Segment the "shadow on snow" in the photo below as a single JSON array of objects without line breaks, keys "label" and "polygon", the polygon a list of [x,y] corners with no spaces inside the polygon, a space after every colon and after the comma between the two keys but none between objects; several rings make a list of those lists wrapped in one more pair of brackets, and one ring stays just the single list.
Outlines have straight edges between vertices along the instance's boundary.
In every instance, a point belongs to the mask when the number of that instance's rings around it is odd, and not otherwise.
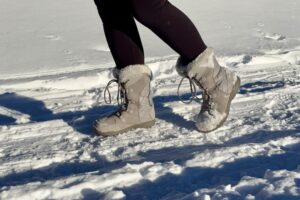
[{"label": "shadow on snow", "polygon": [[[250,176],[259,178],[263,177],[266,170],[282,170],[280,169],[292,170],[296,169],[300,162],[300,157],[298,153],[300,149],[300,144],[283,147],[286,153],[268,156],[267,155],[242,158],[229,163],[223,163],[222,168],[210,168],[194,167],[186,168],[180,175],[166,174],[153,182],[147,181],[143,181],[133,186],[126,188],[120,188],[126,195],[126,199],[159,199],[175,192],[177,196],[172,199],[179,198],[178,194],[186,195],[191,193],[198,189],[205,188],[211,188],[220,185],[237,184],[243,176]],[[294,136],[300,132],[300,126],[295,129],[283,131],[257,131],[250,134],[229,140],[221,144],[215,144],[193,145],[181,147],[172,147],[155,150],[151,150],[147,152],[138,152],[140,158],[138,161],[122,160],[111,162],[102,157],[98,157],[96,162],[88,162],[58,163],[42,168],[8,175],[4,177],[0,178],[0,187],[7,186],[21,185],[35,181],[48,181],[70,176],[83,174],[89,172],[95,175],[101,175],[109,172],[115,169],[119,169],[123,167],[127,164],[139,164],[146,161],[161,162],[161,163],[171,161],[178,164],[184,165],[185,162],[193,158],[195,153],[207,150],[213,150],[250,143],[263,143],[285,137]],[[98,199],[104,195],[89,188],[84,188],[81,192],[85,199]],[[250,194],[254,194],[256,190],[252,188],[246,189],[240,193]],[[294,200],[292,196],[279,196],[288,199]],[[230,199],[240,199],[242,197],[234,196]],[[280,199],[278,196],[271,199]],[[69,188],[67,184],[64,188]]]},{"label": "shadow on snow", "polygon": [[[113,110],[117,110],[117,106],[107,105],[96,106],[88,110],[80,111],[59,113],[55,114],[50,110],[46,108],[44,102],[31,98],[23,96],[18,95],[15,93],[6,93],[1,95],[0,96],[0,105],[7,108],[21,112],[21,113],[29,115],[31,122],[43,122],[51,120],[62,120],[79,132],[88,135],[95,135],[92,125],[95,120],[107,114]],[[164,103],[178,101],[178,97],[173,95],[169,96],[158,96],[154,98],[155,107],[157,111],[156,116],[158,118],[177,125],[191,130],[195,128],[193,122],[185,119],[181,116],[179,114],[173,113],[171,108],[165,106]],[[15,124],[15,119],[8,117],[0,115],[1,123],[0,125],[11,125]],[[191,96],[185,93],[182,98],[186,100]]]},{"label": "shadow on snow", "polygon": [[17,120],[13,118],[8,116],[2,115],[0,113],[0,127],[1,125],[14,124],[16,121]]},{"label": "shadow on snow", "polygon": [[[5,93],[0,96],[0,106],[2,106],[29,115],[32,122],[42,122],[52,120],[60,119],[64,121],[74,128],[75,130],[84,134],[90,135],[94,135],[94,132],[92,128],[92,123],[97,119],[112,111],[117,109],[116,106],[106,105],[102,105],[96,106],[88,110],[72,112],[67,112],[55,114],[50,110],[46,108],[44,102],[36,100],[32,98],[21,96],[15,93]],[[171,108],[164,105],[166,103],[175,102],[179,100],[177,95],[170,95],[168,96],[155,96],[154,100],[156,112],[156,117],[181,127],[185,128],[189,130],[194,130],[195,128],[193,121],[188,120],[184,119],[180,114],[173,113]],[[264,92],[273,89],[279,88],[284,86],[284,82],[280,81],[276,82],[265,82],[260,81],[252,83],[247,83],[241,86],[240,94],[246,94],[251,93]],[[13,118],[8,116],[0,115],[0,125],[12,125],[17,121]],[[190,94],[185,94],[180,97],[184,100],[188,100],[191,96]]]},{"label": "shadow on snow", "polygon": [[271,90],[284,87],[285,86],[285,82],[283,81],[258,81],[256,82],[250,83],[246,83],[240,87],[240,94],[257,93],[261,92],[265,92]]},{"label": "shadow on snow", "polygon": [[[300,162],[300,157],[298,153],[300,149],[300,144],[292,146],[284,147],[285,153],[283,154],[267,156],[245,157],[230,163],[224,163],[222,168],[203,168],[199,167],[187,168],[179,175],[168,174],[161,177],[154,182],[144,181],[131,187],[121,189],[126,195],[126,199],[158,199],[176,192],[176,198],[180,194],[185,195],[203,187],[210,188],[217,185],[236,184],[243,176],[262,177],[267,169],[276,170],[284,169],[291,170],[296,169]],[[202,152],[206,150],[223,148],[236,146],[249,143],[265,143],[269,141],[289,136],[293,136],[300,132],[300,126],[293,130],[277,131],[260,130],[247,135],[232,139],[221,144],[215,144],[193,145],[181,147],[172,147],[155,150],[151,150],[147,152],[137,152],[141,159],[137,161],[123,160],[111,162],[107,161],[104,157],[96,157],[96,162],[84,162],[56,163],[46,167],[38,169],[34,169],[23,172],[10,174],[0,178],[0,187],[20,185],[36,181],[47,181],[69,176],[83,174],[89,172],[99,175],[110,172],[115,169],[119,169],[129,163],[134,164],[142,163],[146,161],[159,162],[165,162],[172,161],[180,165],[193,158],[196,152]],[[81,133],[89,135],[94,135],[91,125],[94,120],[102,116],[116,107],[114,106],[98,106],[85,111],[68,112],[55,114],[50,110],[46,108],[43,102],[30,98],[18,95],[14,93],[5,93],[0,96],[0,106],[6,107],[23,113],[29,115],[32,122],[41,122],[60,119],[66,122],[76,130]],[[193,131],[194,123],[173,112],[171,108],[165,106],[164,103],[178,101],[178,97],[174,95],[172,96],[156,96],[154,100],[158,118]],[[241,88],[241,94],[245,94],[251,92],[263,92],[272,89],[282,87],[281,83],[269,82],[258,82],[245,84]],[[80,192],[85,199],[98,199],[104,195],[89,188],[85,188]],[[0,115],[1,125],[15,124],[15,119]],[[271,199],[289,199],[294,200],[292,196],[278,196]],[[189,99],[190,95],[185,94],[182,99]],[[232,199],[240,199],[241,197],[234,196]],[[262,86],[262,89],[254,89],[258,86]],[[244,191],[250,193],[255,191]]]}]

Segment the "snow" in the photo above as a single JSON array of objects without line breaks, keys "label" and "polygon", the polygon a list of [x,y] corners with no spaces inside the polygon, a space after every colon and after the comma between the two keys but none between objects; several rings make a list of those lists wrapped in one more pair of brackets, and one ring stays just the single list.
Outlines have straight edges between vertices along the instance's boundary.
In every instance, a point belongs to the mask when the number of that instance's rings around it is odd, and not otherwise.
[{"label": "snow", "polygon": [[[0,199],[108,199],[155,199],[172,200],[176,199],[219,200],[268,200],[300,200],[300,47],[299,10],[299,1],[286,1],[283,6],[280,0],[265,0],[245,2],[236,0],[222,1],[213,0],[208,2],[187,0],[183,2],[177,0],[171,1],[182,8],[194,21],[207,42],[215,47],[220,63],[234,71],[241,77],[242,83],[240,92],[233,101],[229,118],[223,127],[209,134],[197,133],[193,120],[200,110],[200,103],[184,104],[178,100],[177,89],[180,79],[175,70],[177,55],[168,49],[146,29],[141,27],[145,47],[149,49],[147,53],[147,62],[154,75],[152,83],[157,120],[155,126],[148,129],[139,129],[120,135],[107,138],[96,136],[91,126],[93,121],[117,108],[115,105],[105,105],[103,97],[103,91],[106,84],[112,77],[110,69],[114,66],[102,33],[100,23],[93,3],[79,0],[42,3],[36,0],[26,0],[31,7],[11,1],[3,1],[0,10],[0,22],[4,31],[0,33],[0,151]],[[184,81],[180,90],[183,97],[186,101],[190,97],[188,81]],[[116,96],[117,88],[111,88],[111,92]],[[24,11],[24,15],[14,15],[19,11]]]},{"label": "snow", "polygon": [[[97,68],[113,65],[113,61],[107,46],[97,11],[93,1],[75,0],[62,0],[55,2],[48,0],[41,1],[37,0],[26,0],[26,3],[20,4],[13,1],[2,0],[0,10],[0,21],[1,25],[0,40],[0,77],[3,77],[35,73],[54,73],[58,70],[79,71],[82,65],[86,66],[84,70],[88,68]],[[300,23],[300,11],[298,0],[290,0],[282,6],[282,0],[254,0],[250,1],[230,0],[213,0],[209,1],[201,0],[172,0],[170,2],[182,9],[194,22],[206,43],[216,48],[218,54],[224,56],[224,54],[230,55],[251,53],[252,54],[259,54],[261,49],[271,50],[292,47],[300,45],[298,24]],[[138,23],[139,28],[147,59],[149,60],[176,53],[148,29]]]}]

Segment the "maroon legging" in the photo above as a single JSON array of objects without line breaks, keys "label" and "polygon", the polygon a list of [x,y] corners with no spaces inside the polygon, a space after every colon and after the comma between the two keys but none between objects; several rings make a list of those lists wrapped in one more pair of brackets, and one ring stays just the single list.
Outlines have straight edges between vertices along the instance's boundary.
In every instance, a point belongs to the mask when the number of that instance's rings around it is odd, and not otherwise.
[{"label": "maroon legging", "polygon": [[195,26],[187,16],[173,5],[167,0],[95,0],[95,3],[98,9],[99,14],[102,20],[106,38],[117,68],[123,68],[129,65],[136,64],[144,64],[144,52],[143,47],[134,18],[151,30],[181,56],[186,63],[190,62],[207,48]]}]

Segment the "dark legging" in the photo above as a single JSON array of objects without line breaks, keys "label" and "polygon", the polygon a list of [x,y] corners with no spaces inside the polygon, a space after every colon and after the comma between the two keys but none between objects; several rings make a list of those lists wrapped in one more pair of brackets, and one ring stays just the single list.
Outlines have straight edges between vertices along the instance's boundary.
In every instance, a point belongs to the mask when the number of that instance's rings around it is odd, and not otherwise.
[{"label": "dark legging", "polygon": [[138,64],[144,64],[144,52],[142,44],[134,18],[151,30],[183,58],[184,63],[190,62],[207,48],[195,26],[187,16],[173,5],[167,0],[95,0],[95,3],[98,9],[99,14],[102,20],[106,38],[117,68],[123,68],[129,65]]}]

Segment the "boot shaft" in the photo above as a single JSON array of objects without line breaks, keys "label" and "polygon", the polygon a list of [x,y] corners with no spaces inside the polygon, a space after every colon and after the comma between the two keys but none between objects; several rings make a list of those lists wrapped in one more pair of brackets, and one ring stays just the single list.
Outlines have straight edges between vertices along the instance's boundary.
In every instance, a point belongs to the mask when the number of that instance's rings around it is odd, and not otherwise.
[{"label": "boot shaft", "polygon": [[132,118],[138,117],[136,120],[142,121],[146,121],[150,119],[155,119],[155,114],[153,101],[153,97],[151,89],[151,85],[152,73],[149,67],[145,65],[132,65],[120,70],[115,69],[113,73],[118,80],[122,87],[125,95],[128,102],[127,107],[128,113],[133,113],[137,114]]},{"label": "boot shaft", "polygon": [[179,58],[176,65],[177,70],[180,75],[188,77],[195,80],[199,83],[201,88],[208,92],[215,90],[217,87],[222,93],[229,94],[233,86],[232,83],[235,82],[231,80],[237,77],[231,72],[225,69],[224,67],[220,66],[216,58],[213,48],[208,47],[205,51],[200,54],[197,58],[187,65],[185,66],[181,64],[181,59]]}]

